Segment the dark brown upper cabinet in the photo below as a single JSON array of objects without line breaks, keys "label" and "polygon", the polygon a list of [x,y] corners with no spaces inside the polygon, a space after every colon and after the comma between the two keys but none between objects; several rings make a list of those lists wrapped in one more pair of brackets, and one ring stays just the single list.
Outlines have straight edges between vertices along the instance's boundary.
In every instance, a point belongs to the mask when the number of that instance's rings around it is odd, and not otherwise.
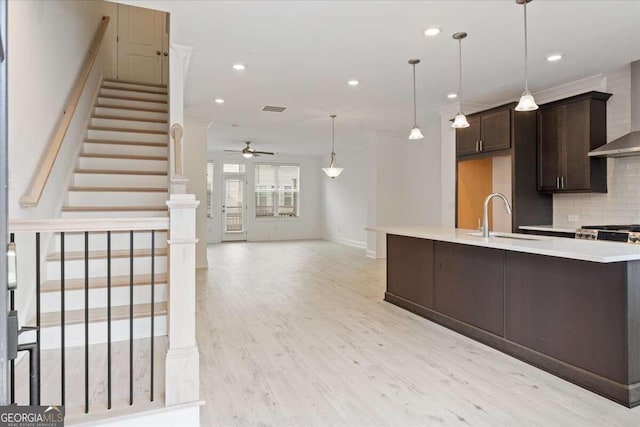
[{"label": "dark brown upper cabinet", "polygon": [[538,129],[538,190],[544,192],[607,192],[606,174],[606,158],[596,158],[587,156],[590,151],[606,143],[606,103],[612,94],[594,91],[542,105],[537,113]]},{"label": "dark brown upper cabinet", "polygon": [[511,106],[509,105],[467,116],[470,126],[465,128],[456,129],[456,150],[457,156],[478,155],[476,154],[486,153],[503,150],[508,150],[511,146]]}]

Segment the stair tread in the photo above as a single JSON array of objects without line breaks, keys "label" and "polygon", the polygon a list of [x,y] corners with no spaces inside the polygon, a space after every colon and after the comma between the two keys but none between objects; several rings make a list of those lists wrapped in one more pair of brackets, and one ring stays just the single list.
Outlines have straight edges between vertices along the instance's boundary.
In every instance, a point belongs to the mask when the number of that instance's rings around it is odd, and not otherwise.
[{"label": "stair tread", "polygon": [[[60,326],[61,322],[59,310],[56,312],[51,312],[41,313],[41,328]],[[84,324],[84,319],[85,311],[82,309],[78,310],[71,310],[65,311],[65,326],[76,324]],[[98,308],[89,308],[89,323],[104,322],[108,320],[108,312],[107,307],[102,307]],[[130,315],[130,310],[128,305],[121,306],[111,306],[111,321],[128,320]],[[139,318],[150,317],[151,313],[151,303],[133,304],[133,318]],[[155,302],[154,315],[158,316],[167,314],[167,306],[166,302]]]},{"label": "stair tread", "polygon": [[105,174],[128,175],[143,175],[164,176],[168,175],[166,171],[157,171],[123,170],[97,169],[76,169],[73,173],[86,174]]},{"label": "stair tread", "polygon": [[168,192],[168,188],[156,187],[101,187],[79,186],[71,186],[67,191],[82,192]]},{"label": "stair tread", "polygon": [[121,211],[125,212],[130,211],[166,211],[168,210],[167,206],[64,206],[62,209],[63,212],[114,212]]},{"label": "stair tread", "polygon": [[121,145],[134,145],[152,147],[161,147],[163,148],[168,147],[168,143],[164,142],[156,142],[136,141],[116,140],[96,139],[88,138],[83,142],[90,143],[106,144]]},{"label": "stair tread", "polygon": [[136,133],[149,134],[168,135],[168,131],[164,131],[137,129],[119,128],[91,126],[87,128],[90,131],[104,131],[117,132]]},{"label": "stair tread", "polygon": [[[84,260],[84,251],[65,251],[65,261],[80,260]],[[127,249],[121,250],[111,250],[111,259],[124,258],[129,258],[131,252]],[[89,259],[107,259],[107,250],[91,251],[90,249],[89,254]],[[151,248],[145,249],[134,249],[134,258],[139,257],[149,257],[151,254]],[[47,255],[47,261],[61,261],[61,252],[55,252]],[[155,248],[155,256],[167,256],[167,248]]]},{"label": "stair tread", "polygon": [[[65,279],[65,291],[79,290],[83,290],[85,285],[84,277],[76,279]],[[107,277],[89,277],[89,289],[100,289],[107,288]],[[111,287],[122,287],[130,285],[130,275],[123,275],[121,276],[111,276]],[[58,292],[61,288],[61,280],[50,280],[43,283],[41,290],[43,292]],[[144,274],[140,275],[134,275],[134,286],[150,285],[151,281],[151,274]],[[167,277],[166,273],[155,274],[155,284],[167,284]]]},{"label": "stair tread", "polygon": [[107,158],[116,159],[139,160],[148,160],[167,161],[169,157],[165,156],[137,155],[133,154],[120,154],[98,153],[81,153],[79,157],[92,158]]},{"label": "stair tread", "polygon": [[167,104],[167,101],[160,100],[148,99],[133,97],[129,97],[110,95],[100,94],[99,93],[98,98],[112,99],[128,101],[133,101],[146,102],[162,104]]},{"label": "stair tread", "polygon": [[95,105],[95,108],[112,109],[116,109],[132,111],[148,112],[155,113],[164,113],[164,114],[168,113],[168,110],[164,109],[163,110],[159,109],[144,108],[138,107],[124,106],[120,106],[108,105],[100,104],[99,103]]},{"label": "stair tread", "polygon": [[115,86],[105,86],[104,83],[101,87],[101,89],[110,90],[115,90],[131,92],[148,94],[161,95],[167,96],[167,92],[166,91],[162,91],[146,90],[138,88],[121,87]]},{"label": "stair tread", "polygon": [[92,118],[97,119],[115,120],[130,121],[142,122],[151,123],[168,124],[168,121],[163,119],[156,119],[140,118],[120,116],[98,115],[93,115]]},{"label": "stair tread", "polygon": [[102,80],[104,81],[102,82],[108,82],[119,83],[135,85],[142,86],[159,87],[163,88],[167,88],[167,85],[165,84],[149,83],[126,80],[116,79],[106,78]]}]

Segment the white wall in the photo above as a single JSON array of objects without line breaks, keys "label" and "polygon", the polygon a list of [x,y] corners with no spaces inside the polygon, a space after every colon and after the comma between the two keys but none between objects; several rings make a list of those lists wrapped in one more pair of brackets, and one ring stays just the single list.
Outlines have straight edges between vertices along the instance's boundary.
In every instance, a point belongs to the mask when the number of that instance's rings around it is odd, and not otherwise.
[{"label": "white wall", "polygon": [[[209,159],[214,161],[214,218],[207,221],[209,242],[213,243],[220,242],[221,238],[222,174],[223,163],[244,163],[247,183],[246,201],[248,205],[246,223],[246,241],[253,241],[315,239],[322,237],[322,200],[320,180],[321,169],[320,156],[299,156],[287,155],[265,156],[258,159],[244,159],[238,154],[210,152]],[[261,218],[255,219],[255,163],[271,163],[294,164],[300,165],[300,218],[275,218],[269,219]]]},{"label": "white wall", "polygon": [[206,268],[208,264],[206,250],[207,239],[206,174],[207,150],[207,138],[210,122],[203,121],[186,116],[184,119],[184,164],[186,176],[189,180],[187,187],[187,193],[195,194],[196,198],[201,203],[196,210],[196,235],[199,240],[196,246],[196,268]]},{"label": "white wall", "polygon": [[[367,234],[365,230],[368,218],[367,191],[367,148],[366,143],[356,147],[352,147],[347,151],[341,149],[336,158],[338,166],[345,168],[338,178],[332,179],[320,172],[323,200],[324,238],[330,240],[361,248],[366,248]],[[328,154],[324,159],[323,167],[327,167],[330,160]]]}]

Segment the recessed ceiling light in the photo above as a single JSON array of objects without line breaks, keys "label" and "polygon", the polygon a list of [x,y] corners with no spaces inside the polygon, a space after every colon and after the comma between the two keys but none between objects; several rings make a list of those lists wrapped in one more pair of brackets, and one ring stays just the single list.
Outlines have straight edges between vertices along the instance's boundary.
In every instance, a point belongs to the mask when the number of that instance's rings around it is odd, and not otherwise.
[{"label": "recessed ceiling light", "polygon": [[551,62],[560,61],[558,60],[562,59],[563,55],[559,53],[555,53],[557,54],[552,54],[546,57],[547,61]]},{"label": "recessed ceiling light", "polygon": [[455,93],[449,93],[448,95],[447,93],[447,98],[452,99],[458,98],[456,97],[459,96]]},{"label": "recessed ceiling light", "polygon": [[359,81],[357,80],[349,80],[348,83],[350,86],[355,86],[359,85]]},{"label": "recessed ceiling light", "polygon": [[224,99],[220,98],[218,98],[214,100],[215,102],[215,103],[219,104],[223,104],[225,102]]},{"label": "recessed ceiling light", "polygon": [[233,65],[233,69],[240,71],[244,70],[246,67],[242,64],[238,63]]},{"label": "recessed ceiling light", "polygon": [[441,31],[441,29],[437,27],[432,27],[425,30],[424,33],[427,36],[434,36],[438,35]]}]

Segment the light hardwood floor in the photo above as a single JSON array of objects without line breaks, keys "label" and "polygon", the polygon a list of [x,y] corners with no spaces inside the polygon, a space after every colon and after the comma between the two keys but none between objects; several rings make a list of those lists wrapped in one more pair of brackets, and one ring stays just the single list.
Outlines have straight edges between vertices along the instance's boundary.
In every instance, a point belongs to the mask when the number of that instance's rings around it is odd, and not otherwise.
[{"label": "light hardwood floor", "polygon": [[385,261],[366,259],[362,250],[324,241],[229,243],[211,245],[208,250],[210,268],[199,272],[197,294],[197,331],[201,360],[201,390],[207,405],[202,408],[202,426],[590,426],[640,426],[640,408],[631,410],[383,301],[385,286]]}]

